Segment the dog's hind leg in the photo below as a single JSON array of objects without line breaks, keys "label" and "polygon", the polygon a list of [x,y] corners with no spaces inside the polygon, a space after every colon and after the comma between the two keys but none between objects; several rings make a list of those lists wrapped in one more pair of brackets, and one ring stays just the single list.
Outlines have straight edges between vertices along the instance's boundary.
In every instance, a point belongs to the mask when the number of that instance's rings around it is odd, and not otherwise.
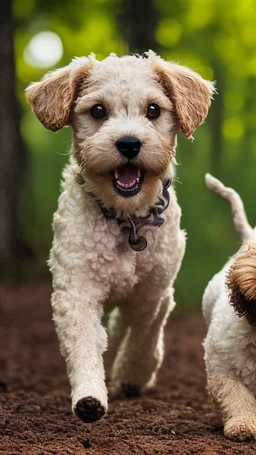
[{"label": "dog's hind leg", "polygon": [[112,369],[110,389],[113,395],[117,395],[123,390],[126,396],[138,395],[141,390],[154,386],[158,370],[161,365],[164,354],[164,343],[163,341],[164,329],[169,314],[175,306],[173,295],[173,284],[180,268],[185,248],[186,240],[184,231],[179,231],[177,241],[177,248],[176,252],[173,251],[166,255],[166,262],[161,255],[160,260],[153,268],[143,280],[138,282],[129,298],[119,306],[117,325],[114,326],[119,334],[123,334],[120,343]]},{"label": "dog's hind leg", "polygon": [[120,312],[129,313],[129,321],[128,325],[124,330],[124,335],[119,347],[114,363],[112,371],[110,391],[115,395],[122,391],[127,396],[138,395],[142,389],[148,388],[154,385],[157,372],[162,362],[164,353],[163,332],[168,316],[174,305],[172,294],[172,288],[157,297],[152,294],[152,287],[154,290],[154,279],[148,280],[149,284],[148,289],[145,288],[145,284],[141,283],[136,287],[128,305],[122,305],[119,309]]},{"label": "dog's hind leg", "polygon": [[[112,341],[115,346],[118,346],[121,342],[127,328],[129,324],[129,315],[119,307],[115,307],[111,312],[108,319],[108,332],[110,341]],[[126,302],[122,305],[128,304],[130,303]]]}]

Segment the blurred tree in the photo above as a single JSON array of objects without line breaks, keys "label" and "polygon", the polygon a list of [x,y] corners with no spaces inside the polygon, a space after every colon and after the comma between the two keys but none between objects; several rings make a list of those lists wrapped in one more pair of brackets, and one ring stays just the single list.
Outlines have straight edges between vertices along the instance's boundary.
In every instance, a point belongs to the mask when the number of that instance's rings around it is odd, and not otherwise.
[{"label": "blurred tree", "polygon": [[20,132],[20,113],[16,95],[14,52],[13,45],[13,33],[14,29],[12,17],[12,8],[10,0],[2,3],[0,19],[0,63],[1,67],[0,76],[0,122],[1,126],[0,143],[0,251],[0,263],[3,264],[9,263],[15,259],[17,255],[18,244],[17,240],[18,220],[18,214],[20,202],[22,182],[26,165],[26,156],[25,149]]},{"label": "blurred tree", "polygon": [[119,28],[121,35],[126,43],[127,43],[129,52],[133,52],[142,53],[150,49],[157,51],[158,47],[155,38],[155,31],[158,20],[158,13],[153,0],[123,0],[120,6],[118,17]]}]

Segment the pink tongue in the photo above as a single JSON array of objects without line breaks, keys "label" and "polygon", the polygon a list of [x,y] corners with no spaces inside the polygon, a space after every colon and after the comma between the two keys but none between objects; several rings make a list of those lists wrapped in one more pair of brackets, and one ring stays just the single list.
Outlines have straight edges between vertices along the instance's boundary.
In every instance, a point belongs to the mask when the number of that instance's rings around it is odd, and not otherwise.
[{"label": "pink tongue", "polygon": [[128,164],[118,169],[118,179],[121,183],[125,184],[129,184],[136,180],[138,176],[138,170],[136,166],[130,165]]}]

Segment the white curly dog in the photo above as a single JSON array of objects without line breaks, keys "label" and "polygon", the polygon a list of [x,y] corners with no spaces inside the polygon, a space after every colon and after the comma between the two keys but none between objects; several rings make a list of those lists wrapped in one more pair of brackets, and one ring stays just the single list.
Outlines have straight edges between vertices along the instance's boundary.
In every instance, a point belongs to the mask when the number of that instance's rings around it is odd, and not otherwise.
[{"label": "white curly dog", "polygon": [[102,354],[107,349],[107,335],[102,323],[103,309],[113,309],[109,319],[109,332],[118,347],[112,371],[110,388],[114,395],[122,391],[127,395],[138,394],[140,390],[154,385],[157,371],[163,359],[163,330],[170,312],[174,308],[173,284],[181,264],[185,248],[185,233],[180,228],[181,211],[177,203],[174,189],[170,186],[174,173],[174,159],[177,133],[180,129],[188,138],[207,115],[214,87],[191,70],[165,61],[150,51],[142,56],[125,56],[120,58],[112,54],[101,62],[92,55],[75,59],[66,67],[48,74],[40,82],[31,84],[26,91],[27,99],[36,115],[46,128],[56,131],[69,124],[73,129],[72,157],[63,174],[64,181],[57,211],[54,216],[54,237],[50,260],[54,291],[52,297],[54,319],[71,386],[72,408],[76,415],[87,423],[101,418],[107,410],[108,403]]},{"label": "white curly dog", "polygon": [[256,438],[256,301],[256,231],[248,223],[242,202],[238,194],[232,188],[227,188],[218,180],[207,173],[206,180],[207,186],[230,203],[235,227],[244,243],[238,252],[226,264],[220,272],[215,275],[206,288],[203,298],[203,313],[209,328],[204,344],[207,375],[207,383],[208,391],[219,405],[221,410],[224,424],[224,433],[226,437],[236,440],[244,440],[250,438]]}]

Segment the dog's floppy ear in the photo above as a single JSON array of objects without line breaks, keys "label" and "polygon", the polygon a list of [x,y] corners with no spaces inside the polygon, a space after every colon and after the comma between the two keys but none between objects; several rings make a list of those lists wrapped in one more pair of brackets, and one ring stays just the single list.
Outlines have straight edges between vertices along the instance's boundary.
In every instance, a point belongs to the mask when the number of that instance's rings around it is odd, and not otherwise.
[{"label": "dog's floppy ear", "polygon": [[169,99],[173,102],[181,130],[187,138],[190,138],[195,129],[203,122],[207,115],[211,102],[211,98],[215,91],[214,83],[203,79],[199,74],[185,67],[175,64],[166,62],[162,60],[162,61],[158,63],[156,70],[159,78],[159,81],[164,88]]},{"label": "dog's floppy ear", "polygon": [[244,243],[242,249],[236,259],[229,272],[227,279],[227,284],[230,292],[229,299],[230,297],[230,302],[238,316],[245,316],[250,324],[256,325],[256,241],[249,241]]},{"label": "dog's floppy ear", "polygon": [[67,125],[70,119],[72,107],[77,93],[77,87],[85,78],[88,71],[92,65],[91,60],[84,58],[74,59],[68,66],[46,74],[40,82],[30,84],[26,90],[26,99],[31,105],[33,111],[42,124],[49,130],[56,131]]}]

